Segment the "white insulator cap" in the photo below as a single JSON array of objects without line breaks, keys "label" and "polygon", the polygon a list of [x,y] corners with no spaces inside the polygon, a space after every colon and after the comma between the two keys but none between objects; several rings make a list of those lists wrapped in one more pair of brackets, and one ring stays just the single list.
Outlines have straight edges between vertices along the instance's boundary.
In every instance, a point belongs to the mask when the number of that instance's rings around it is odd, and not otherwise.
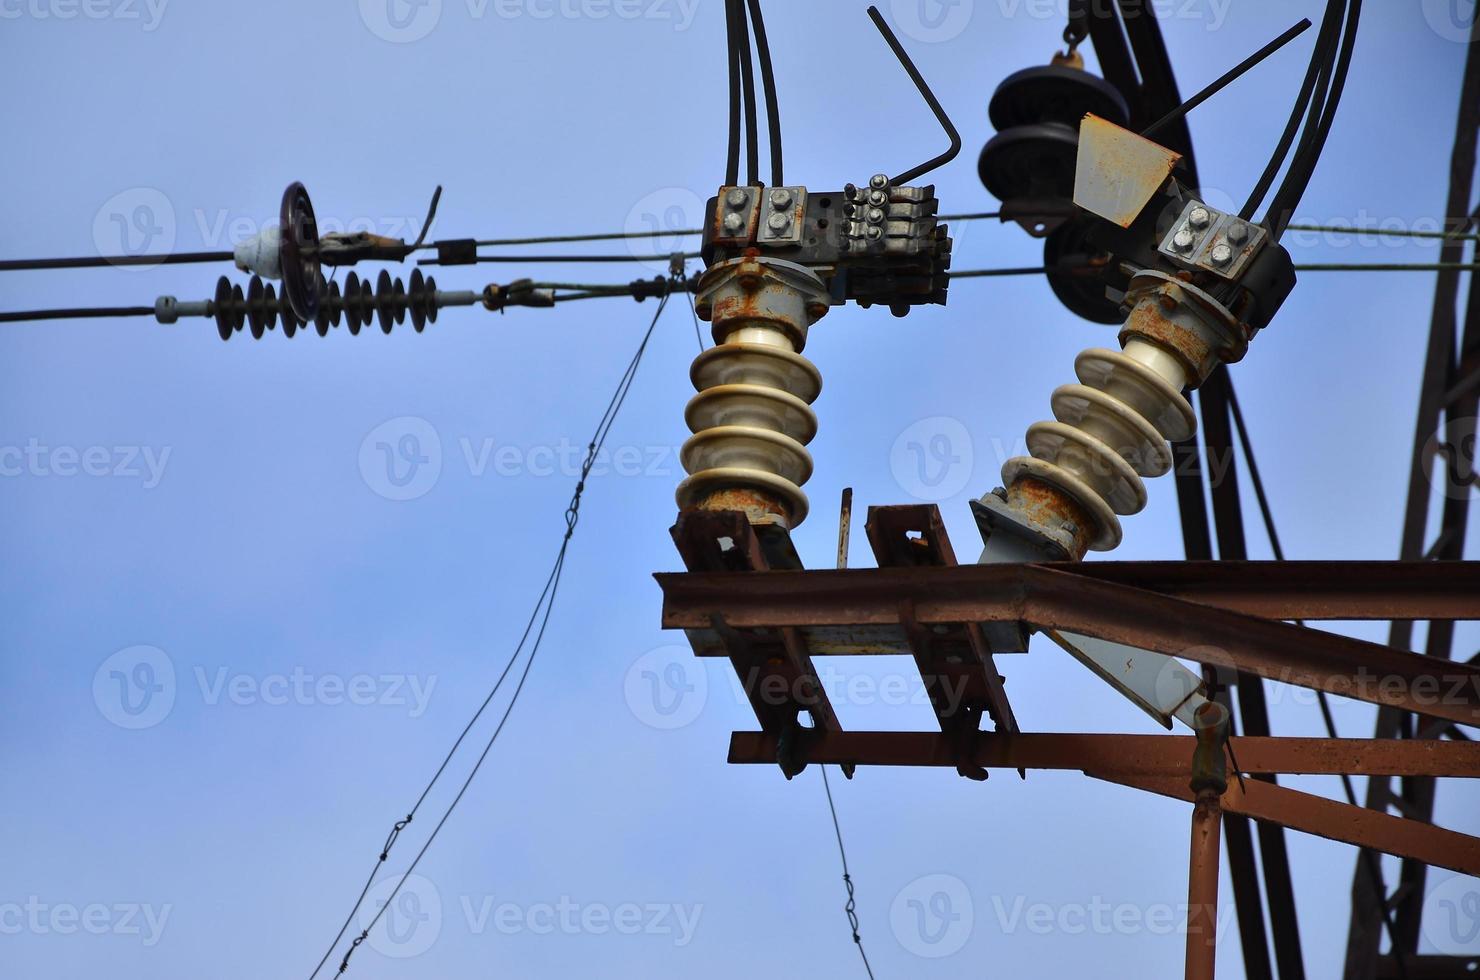
[{"label": "white insulator cap", "polygon": [[237,244],[234,249],[234,260],[237,267],[244,271],[254,273],[264,278],[277,280],[282,278],[281,261],[281,233],[278,225],[269,225],[258,234]]}]

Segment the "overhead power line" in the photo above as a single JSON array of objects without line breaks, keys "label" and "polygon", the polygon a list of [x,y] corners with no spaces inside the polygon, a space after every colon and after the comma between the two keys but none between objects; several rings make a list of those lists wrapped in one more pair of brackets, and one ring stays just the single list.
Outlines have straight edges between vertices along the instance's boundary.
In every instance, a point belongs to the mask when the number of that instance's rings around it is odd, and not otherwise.
[{"label": "overhead power line", "polygon": [[517,661],[538,619],[539,625],[515,687],[498,722],[468,774],[429,835],[380,908],[345,950],[336,974],[344,974],[356,949],[365,941],[432,844],[473,781],[503,729],[521,693],[544,638],[563,573],[564,563],[577,523],[587,479],[633,383],[639,365],[669,298],[664,294],[649,325],[617,385],[590,440],[578,481],[564,515],[566,525],[552,568],[519,641],[488,694],[463,729],[404,819],[397,821],[379,853],[367,879],[338,932],[308,978],[314,980],[332,956],[364,902],[374,880],[402,831],[411,823],[430,792],[448,768],[453,757],[494,698]]}]

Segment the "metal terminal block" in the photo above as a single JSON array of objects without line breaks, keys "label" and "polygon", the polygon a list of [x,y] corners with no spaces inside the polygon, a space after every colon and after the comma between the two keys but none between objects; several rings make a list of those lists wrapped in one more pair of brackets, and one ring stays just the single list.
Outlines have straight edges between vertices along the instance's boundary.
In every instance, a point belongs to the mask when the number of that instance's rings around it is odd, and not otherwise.
[{"label": "metal terminal block", "polygon": [[756,240],[761,244],[801,244],[804,236],[807,195],[806,187],[793,186],[772,188],[761,191],[764,201],[759,210],[761,217]]},{"label": "metal terminal block", "polygon": [[746,186],[720,187],[717,197],[717,205],[713,210],[713,220],[711,230],[712,240],[717,244],[745,246],[755,239],[760,221],[761,208],[760,199],[763,188]]},{"label": "metal terminal block", "polygon": [[1245,221],[1238,216],[1219,211],[1202,202],[1191,199],[1158,247],[1159,253],[1186,267],[1208,272],[1230,281],[1237,280],[1248,267],[1267,240],[1267,232],[1259,225]]}]

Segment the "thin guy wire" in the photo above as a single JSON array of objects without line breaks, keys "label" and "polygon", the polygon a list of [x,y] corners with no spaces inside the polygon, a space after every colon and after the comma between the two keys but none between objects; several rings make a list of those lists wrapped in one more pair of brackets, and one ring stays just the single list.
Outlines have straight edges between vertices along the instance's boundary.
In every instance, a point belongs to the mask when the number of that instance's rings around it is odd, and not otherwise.
[{"label": "thin guy wire", "polygon": [[874,980],[874,976],[859,933],[859,922],[856,912],[856,904],[853,883],[849,872],[844,845],[839,822],[827,777],[826,765],[819,765],[839,849],[844,881],[848,897],[844,909],[849,922],[853,940],[858,950],[868,977]]},{"label": "thin guy wire", "polygon": [[335,940],[309,977],[313,980],[330,956],[362,904],[376,873],[402,830],[410,821],[468,733],[489,704],[515,662],[543,605],[544,615],[519,680],[499,722],[473,768],[426,841],[376,915],[346,951],[338,972],[343,973],[354,950],[363,942],[395,897],[467,790],[508,719],[528,676],[548,624],[569,544],[579,518],[579,508],[589,473],[629,392],[642,357],[668,299],[666,294],[660,302],[650,325],[607,406],[591,440],[578,483],[566,511],[567,527],[554,565],[537,602],[518,646],[489,694],[462,732],[405,820],[397,822],[381,851],[370,877]]}]

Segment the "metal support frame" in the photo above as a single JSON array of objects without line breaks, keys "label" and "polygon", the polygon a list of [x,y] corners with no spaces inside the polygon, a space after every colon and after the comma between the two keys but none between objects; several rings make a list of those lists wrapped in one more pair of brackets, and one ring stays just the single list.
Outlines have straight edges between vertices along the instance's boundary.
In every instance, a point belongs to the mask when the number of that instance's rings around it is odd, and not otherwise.
[{"label": "metal support frame", "polygon": [[[728,758],[734,763],[779,763],[789,777],[810,764],[944,766],[976,779],[992,768],[1063,768],[1196,805],[1188,889],[1194,905],[1216,888],[1216,842],[1236,825],[1292,829],[1395,855],[1405,860],[1480,875],[1480,838],[1279,786],[1272,777],[1280,773],[1333,773],[1387,778],[1480,777],[1480,743],[1431,736],[1459,725],[1480,726],[1480,665],[1423,656],[1283,621],[1289,619],[1480,619],[1480,562],[1105,562],[958,566],[935,507],[872,508],[867,528],[882,568],[835,570],[764,571],[767,562],[741,514],[684,515],[674,532],[692,572],[656,575],[664,593],[663,626],[684,629],[697,655],[727,657],[752,678],[769,670],[792,680],[813,676],[813,656],[891,654],[913,656],[928,688],[963,677],[980,705],[977,715],[933,700],[940,732],[847,732],[832,719],[801,730],[784,719],[817,703],[797,701],[779,715],[767,701],[752,696],[763,731],[734,733]],[[1078,632],[1247,674],[1356,698],[1424,716],[1428,739],[1314,739],[1235,735],[1223,765],[1249,777],[1212,789],[1188,782],[1195,739],[1181,736],[1027,734],[1020,732],[980,631],[993,624]],[[1210,950],[1189,946],[1188,977],[1211,976]],[[997,733],[976,730],[980,713],[996,714]],[[1261,913],[1257,891],[1240,906]],[[1256,875],[1251,846],[1243,873]],[[1230,871],[1239,862],[1230,840]]]},{"label": "metal support frame", "polygon": [[[1415,427],[1400,551],[1403,560],[1462,558],[1472,493],[1449,494],[1440,509],[1439,526],[1431,542],[1428,537],[1432,466],[1447,464],[1433,455],[1434,437],[1453,421],[1477,416],[1477,388],[1470,380],[1480,359],[1480,277],[1470,276],[1463,336],[1456,345],[1459,272],[1442,270],[1437,277]],[[1387,895],[1375,853],[1360,853],[1352,882],[1352,908],[1344,975],[1347,980],[1374,980],[1387,976],[1471,978],[1474,960],[1417,956],[1426,885],[1426,868],[1420,860],[1403,860],[1396,889]],[[1478,19],[1473,27],[1460,94],[1445,215],[1470,214],[1480,125],[1480,23]],[[1384,812],[1394,806],[1413,820],[1432,820],[1435,792],[1434,779],[1420,773],[1404,777],[1396,795],[1388,777],[1371,778],[1367,786],[1365,806]],[[1375,732],[1377,738],[1434,739],[1444,732],[1424,718],[1391,707],[1379,711]],[[1443,621],[1429,621],[1424,652],[1431,658],[1446,659],[1453,654],[1453,626]],[[1389,645],[1402,650],[1412,649],[1414,620],[1394,619],[1389,634]],[[1464,257],[1464,241],[1451,239],[1442,245],[1440,262],[1457,263]],[[1393,932],[1390,952],[1380,957],[1384,918],[1390,909]]]}]

